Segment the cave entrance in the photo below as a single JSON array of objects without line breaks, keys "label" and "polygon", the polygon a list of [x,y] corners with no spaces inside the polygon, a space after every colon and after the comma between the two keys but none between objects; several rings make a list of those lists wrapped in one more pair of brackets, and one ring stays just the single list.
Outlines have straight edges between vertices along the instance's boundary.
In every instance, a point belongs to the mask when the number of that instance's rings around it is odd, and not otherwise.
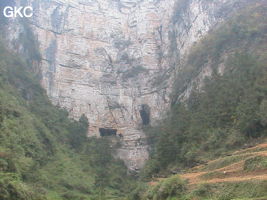
[{"label": "cave entrance", "polygon": [[150,122],[150,107],[146,104],[142,104],[141,107],[140,114],[142,121],[143,125],[148,125]]},{"label": "cave entrance", "polygon": [[105,136],[116,136],[117,134],[117,129],[102,128],[99,128],[99,130],[100,136],[104,137]]}]

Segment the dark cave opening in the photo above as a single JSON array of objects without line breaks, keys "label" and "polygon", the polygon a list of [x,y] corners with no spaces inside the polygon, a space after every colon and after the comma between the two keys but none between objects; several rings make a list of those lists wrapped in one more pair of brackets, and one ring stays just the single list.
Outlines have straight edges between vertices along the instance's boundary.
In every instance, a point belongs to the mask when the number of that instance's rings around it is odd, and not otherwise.
[{"label": "dark cave opening", "polygon": [[146,104],[142,104],[141,107],[140,114],[142,121],[143,125],[148,125],[150,122],[150,107]]},{"label": "dark cave opening", "polygon": [[117,134],[117,129],[102,128],[99,128],[100,136],[104,137],[105,136],[116,136]]}]

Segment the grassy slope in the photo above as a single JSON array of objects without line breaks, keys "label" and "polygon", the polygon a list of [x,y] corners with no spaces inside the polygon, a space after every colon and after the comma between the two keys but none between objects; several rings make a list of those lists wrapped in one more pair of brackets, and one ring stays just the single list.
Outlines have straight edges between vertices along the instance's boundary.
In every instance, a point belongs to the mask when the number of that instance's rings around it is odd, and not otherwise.
[{"label": "grassy slope", "polygon": [[[236,199],[245,200],[249,199],[253,200],[260,199],[264,200],[267,199],[267,142],[254,147],[234,152],[226,157],[222,157],[208,162],[204,165],[202,165],[189,169],[185,172],[180,174],[174,175],[168,178],[158,178],[148,183],[148,189],[140,195],[142,199],[151,199],[156,200],[169,199],[200,200],[204,199],[208,200],[215,199],[225,200]],[[167,189],[165,185],[170,186],[167,188],[175,187],[175,191],[180,191],[177,193]],[[178,183],[183,186],[184,190],[178,190],[182,187],[177,187]]]}]

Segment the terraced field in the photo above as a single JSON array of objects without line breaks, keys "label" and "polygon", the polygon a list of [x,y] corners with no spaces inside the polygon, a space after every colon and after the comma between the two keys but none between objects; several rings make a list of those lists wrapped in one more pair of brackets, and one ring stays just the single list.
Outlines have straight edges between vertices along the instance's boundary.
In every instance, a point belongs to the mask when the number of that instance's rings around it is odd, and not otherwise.
[{"label": "terraced field", "polygon": [[[161,200],[165,199],[172,200],[180,200],[178,199],[187,200],[267,200],[267,142],[238,151],[237,151],[215,160],[210,161],[205,164],[192,168],[183,173],[174,175],[167,178],[159,178],[149,182],[149,191],[157,191],[158,194],[168,183],[170,188],[180,187],[179,178],[186,186],[181,195],[177,192],[170,197],[164,198],[155,198],[157,200]],[[175,187],[172,183],[177,184]],[[177,191],[175,188],[173,191]],[[151,198],[146,198],[149,199],[155,199]]]},{"label": "terraced field", "polygon": [[[267,180],[267,142],[250,148],[235,152],[232,155],[211,161],[204,165],[199,166],[191,169],[189,173],[180,174],[181,178],[188,180],[189,185],[208,183],[231,182],[236,182],[254,180]],[[247,170],[248,165],[253,165]]]}]

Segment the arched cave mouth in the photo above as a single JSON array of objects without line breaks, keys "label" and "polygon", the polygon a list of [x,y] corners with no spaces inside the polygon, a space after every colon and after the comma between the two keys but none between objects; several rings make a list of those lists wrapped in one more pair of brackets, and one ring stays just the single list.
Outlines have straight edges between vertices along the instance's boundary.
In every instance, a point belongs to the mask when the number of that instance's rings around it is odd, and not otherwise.
[{"label": "arched cave mouth", "polygon": [[150,121],[150,107],[146,104],[142,104],[141,106],[140,115],[142,120],[142,124],[145,125],[149,125]]},{"label": "arched cave mouth", "polygon": [[117,129],[103,128],[99,128],[99,132],[101,137],[110,136],[116,136],[117,134]]}]

